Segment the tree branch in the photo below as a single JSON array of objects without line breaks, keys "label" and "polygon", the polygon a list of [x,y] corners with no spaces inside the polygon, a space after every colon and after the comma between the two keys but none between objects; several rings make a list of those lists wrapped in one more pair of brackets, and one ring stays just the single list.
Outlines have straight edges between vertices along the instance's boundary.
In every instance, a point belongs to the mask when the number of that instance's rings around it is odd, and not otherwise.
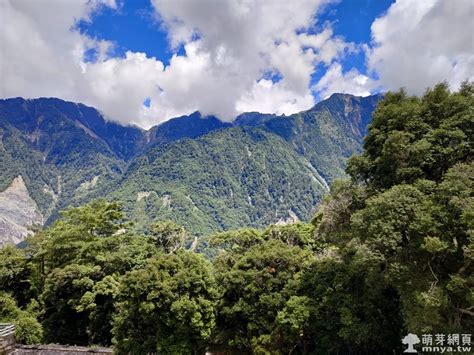
[{"label": "tree branch", "polygon": [[[460,313],[465,314],[472,316],[474,316],[474,312],[469,310],[470,309],[465,309],[457,308],[457,309]],[[472,308],[471,306],[470,308]]]}]

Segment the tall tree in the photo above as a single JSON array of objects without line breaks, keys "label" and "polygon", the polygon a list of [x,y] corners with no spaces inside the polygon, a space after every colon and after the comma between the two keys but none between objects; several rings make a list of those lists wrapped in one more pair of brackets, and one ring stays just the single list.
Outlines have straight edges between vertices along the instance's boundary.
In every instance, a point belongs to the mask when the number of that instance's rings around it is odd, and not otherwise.
[{"label": "tall tree", "polygon": [[114,342],[116,350],[121,353],[142,354],[148,353],[173,354],[185,354],[198,353],[204,350],[215,324],[215,307],[218,296],[217,286],[209,262],[201,256],[191,252],[180,250],[175,253],[166,254],[162,253],[151,259],[144,268],[132,271],[125,275],[120,284],[118,299],[118,312],[114,318]]}]

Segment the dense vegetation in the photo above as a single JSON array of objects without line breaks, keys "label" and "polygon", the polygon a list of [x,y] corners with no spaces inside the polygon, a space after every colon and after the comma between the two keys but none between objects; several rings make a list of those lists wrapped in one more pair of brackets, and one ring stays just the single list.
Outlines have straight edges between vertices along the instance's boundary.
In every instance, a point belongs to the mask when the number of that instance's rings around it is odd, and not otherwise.
[{"label": "dense vegetation", "polygon": [[197,139],[184,139],[166,146],[152,149],[135,160],[119,184],[113,183],[115,189],[109,196],[124,202],[126,210],[139,231],[144,231],[151,220],[172,220],[190,230],[196,235],[204,235],[214,231],[234,229],[242,226],[257,227],[288,218],[293,215],[302,220],[307,219],[314,213],[314,208],[328,189],[316,170],[308,166],[307,160],[299,155],[281,138],[258,127],[234,127],[213,132]]},{"label": "dense vegetation", "polygon": [[269,227],[263,231],[249,228],[217,233],[196,241],[181,227],[170,221],[159,221],[147,227],[146,236],[136,235],[117,202],[98,201],[66,211],[54,225],[30,238],[25,250],[8,246],[0,250],[0,321],[16,322],[19,340],[26,342],[51,342],[113,345],[118,353],[142,354],[149,352],[168,354],[200,353],[208,347],[233,349],[238,353],[271,354],[348,353],[383,354],[401,351],[401,339],[407,333],[465,333],[474,330],[474,250],[471,242],[474,225],[473,144],[474,85],[465,83],[458,92],[450,93],[443,83],[428,91],[422,98],[407,96],[403,91],[387,94],[374,113],[362,155],[353,157],[346,168],[351,180],[335,182],[311,222]]},{"label": "dense vegetation", "polygon": [[[68,207],[82,205],[98,197],[118,198],[123,201],[125,214],[134,221],[137,231],[143,232],[154,219],[171,219],[193,231],[194,235],[204,235],[212,232],[248,226],[262,228],[279,220],[295,219],[309,220],[326,189],[325,183],[342,176],[347,158],[360,151],[363,137],[371,114],[380,96],[363,98],[340,94],[336,94],[307,111],[289,116],[266,115],[254,112],[240,115],[234,123],[225,123],[212,116],[202,116],[199,112],[172,119],[147,131],[131,126],[124,126],[108,121],[95,109],[79,104],[53,99],[24,100],[20,98],[0,100],[0,192],[4,191],[16,176],[21,175],[32,198],[36,203],[48,227],[58,218],[58,212]],[[0,210],[0,227],[4,214]]]},{"label": "dense vegetation", "polygon": [[[128,128],[112,123],[107,123],[97,111],[83,105],[70,103],[57,99],[22,100],[18,99],[0,100],[0,191],[4,191],[16,176],[22,176],[31,195],[45,219],[56,219],[58,211],[75,202],[87,202],[88,184],[100,188],[104,182],[115,177],[123,171],[126,165],[122,157],[136,137],[142,131],[137,128]],[[91,183],[95,177],[100,177],[95,184]],[[117,141],[122,141],[120,146]]]}]

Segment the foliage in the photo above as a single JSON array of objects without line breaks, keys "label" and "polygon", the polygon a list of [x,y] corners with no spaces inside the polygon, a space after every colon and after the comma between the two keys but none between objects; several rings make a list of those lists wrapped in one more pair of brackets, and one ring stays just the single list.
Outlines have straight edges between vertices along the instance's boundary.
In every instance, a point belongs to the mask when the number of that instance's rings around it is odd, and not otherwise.
[{"label": "foliage", "polygon": [[473,286],[472,239],[474,202],[473,198],[472,125],[472,116],[474,104],[473,83],[464,83],[459,92],[450,93],[445,84],[440,84],[420,98],[408,97],[404,91],[387,94],[376,110],[365,142],[363,155],[350,159],[348,171],[353,181],[335,189],[321,207],[318,217],[317,237],[332,241],[341,249],[340,253],[346,253],[348,241],[358,241],[369,253],[377,258],[383,275],[384,284],[396,291],[394,298],[399,297],[404,326],[411,333],[449,333],[465,331],[474,327],[472,290]]},{"label": "foliage", "polygon": [[5,245],[0,251],[0,290],[6,290],[11,294],[21,307],[26,306],[30,299],[34,293],[32,289],[32,277],[33,271],[30,267],[25,250],[18,249],[11,245]]},{"label": "foliage", "polygon": [[388,93],[373,114],[373,119],[364,146],[364,153],[360,156],[352,158],[349,162],[348,173],[356,180],[363,181],[373,188],[387,188],[394,185],[405,183],[412,183],[421,178],[439,182],[450,167],[460,162],[466,162],[472,158],[474,148],[470,144],[473,135],[472,126],[473,105],[472,84],[465,82],[458,93],[450,93],[446,84],[439,84],[434,89],[428,90],[422,98],[414,97],[408,97],[403,90],[396,93]]},{"label": "foliage", "polygon": [[151,232],[151,236],[155,239],[157,247],[161,249],[167,253],[171,253],[184,246],[184,244],[187,238],[187,232],[183,227],[179,226],[173,221],[158,221],[153,223],[150,228]]},{"label": "foliage", "polygon": [[110,323],[114,309],[115,298],[117,294],[120,277],[129,271],[143,266],[151,256],[157,252],[153,242],[150,238],[135,236],[127,232],[120,205],[114,202],[99,200],[87,205],[64,212],[63,217],[50,228],[39,235],[40,240],[37,244],[34,260],[42,270],[43,278],[42,291],[39,296],[44,305],[45,311],[43,318],[47,339],[51,341],[64,342],[110,344],[112,335]]},{"label": "foliage", "polygon": [[[473,84],[465,82],[459,91],[452,93],[441,83],[420,98],[407,96],[403,91],[387,94],[376,110],[361,155],[351,158],[348,167],[349,181],[335,181],[310,223],[274,224],[263,230],[252,228],[272,218],[230,193],[248,194],[251,200],[275,211],[274,199],[267,199],[267,194],[291,196],[280,199],[283,212],[299,200],[306,212],[315,195],[317,182],[308,176],[308,166],[300,156],[285,155],[288,141],[298,145],[282,126],[311,121],[314,113],[308,112],[276,125],[274,116],[256,118],[259,128],[230,128],[165,148],[156,146],[132,164],[117,196],[128,196],[141,223],[145,235],[136,235],[118,203],[101,200],[64,212],[57,222],[29,239],[25,250],[7,247],[0,250],[0,320],[16,323],[19,338],[26,342],[49,341],[80,344],[114,344],[117,353],[163,353],[180,354],[199,353],[212,345],[240,353],[271,354],[350,353],[400,353],[405,334],[462,334],[474,329],[474,250],[472,245],[474,213],[472,142]],[[242,225],[248,228],[218,232],[193,243],[192,250],[185,250],[187,238],[213,230]],[[200,227],[189,232],[171,220],[178,207],[187,225]],[[329,114],[339,108],[337,99],[316,108]],[[262,152],[260,145],[271,145],[262,156],[250,159],[246,150]],[[224,144],[233,138],[242,144],[233,150]],[[154,192],[138,200],[136,194],[152,187]],[[160,205],[152,214],[154,222],[143,211]],[[251,115],[241,118],[249,124],[255,118]],[[267,132],[276,129],[283,140]],[[296,191],[287,187],[289,182],[298,184]],[[257,173],[268,166],[268,175]],[[198,193],[202,198],[198,201],[191,198]],[[200,250],[210,261],[193,250]]]},{"label": "foliage", "polygon": [[210,336],[215,324],[215,307],[218,296],[215,279],[209,264],[203,257],[192,252],[180,250],[175,253],[167,254],[159,254],[148,262],[144,268],[127,273],[121,282],[118,298],[117,313],[114,319],[114,338],[116,349],[121,353],[138,353],[142,354],[156,352],[160,353],[187,354],[204,350],[204,344]]},{"label": "foliage", "polygon": [[36,319],[37,315],[36,312],[37,305],[33,300],[24,311],[19,308],[14,298],[4,291],[0,291],[0,322],[14,323],[15,327],[15,337],[16,341],[26,344],[37,344],[41,342],[43,334],[43,330],[40,323]]},{"label": "foliage", "polygon": [[219,307],[217,330],[214,342],[228,344],[239,349],[256,353],[263,353],[267,351],[289,351],[300,336],[293,331],[287,333],[286,328],[305,321],[304,310],[297,315],[295,309],[305,299],[295,298],[295,287],[301,274],[314,258],[310,250],[313,243],[308,239],[308,225],[296,225],[281,227],[274,226],[262,234],[252,230],[245,230],[218,234],[211,238],[211,245],[225,245],[226,249],[221,251],[215,260],[216,277],[222,291]]}]

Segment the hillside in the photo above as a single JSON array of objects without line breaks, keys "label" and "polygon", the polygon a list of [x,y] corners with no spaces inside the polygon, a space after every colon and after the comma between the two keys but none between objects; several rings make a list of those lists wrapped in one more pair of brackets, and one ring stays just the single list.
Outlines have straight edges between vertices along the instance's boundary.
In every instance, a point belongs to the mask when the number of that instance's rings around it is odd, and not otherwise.
[{"label": "hillside", "polygon": [[334,94],[326,100],[322,101],[309,110],[289,116],[282,116],[251,114],[240,115],[235,122],[239,125],[248,125],[263,126],[270,131],[278,135],[291,144],[296,151],[307,158],[321,173],[324,178],[329,182],[344,175],[345,163],[350,156],[361,151],[363,139],[367,131],[371,115],[383,95],[376,95],[365,97],[357,97],[345,94]]},{"label": "hillside", "polygon": [[[34,100],[13,99],[0,101],[0,134],[1,138],[0,157],[1,166],[0,173],[0,191],[4,191],[18,176],[24,180],[28,193],[35,202],[44,221],[69,204],[71,200],[81,195],[92,185],[100,187],[103,182],[122,173],[126,168],[125,158],[131,154],[129,150],[142,132],[136,128],[125,127],[105,121],[97,111],[80,104],[69,103],[56,99],[42,99]],[[10,203],[15,204],[14,200]]]},{"label": "hillside", "polygon": [[[138,225],[143,225],[153,218],[163,219],[170,218],[182,223],[199,234],[247,225],[258,226],[289,219],[306,219],[324,191],[323,186],[343,175],[347,158],[361,149],[361,143],[379,96],[360,98],[349,95],[336,94],[307,111],[289,116],[278,116],[253,112],[239,115],[233,123],[225,123],[212,116],[203,116],[198,112],[170,120],[147,131],[131,126],[123,126],[105,119],[99,111],[85,105],[49,98],[26,100],[20,98],[0,100],[0,192],[12,187],[15,179],[23,179],[29,207],[39,215],[37,219],[49,224],[57,218],[59,210],[84,203],[98,197],[118,198],[126,202],[126,208],[134,219],[139,219]],[[10,223],[3,230],[2,240],[9,240],[12,235],[24,237],[26,225],[15,226]],[[0,213],[0,218],[11,217],[17,202],[3,195],[5,206]],[[299,196],[303,204],[295,208],[295,196]]]},{"label": "hillside", "polygon": [[133,162],[116,189],[109,196],[126,202],[126,209],[131,211],[132,220],[144,225],[155,219],[176,221],[196,234],[204,234],[217,230],[224,230],[246,226],[259,227],[269,223],[299,220],[304,220],[310,217],[316,204],[328,189],[327,185],[313,166],[303,157],[297,154],[284,140],[258,127],[235,127],[216,131],[195,140],[187,139],[179,141],[164,147],[155,148],[142,155]]}]

